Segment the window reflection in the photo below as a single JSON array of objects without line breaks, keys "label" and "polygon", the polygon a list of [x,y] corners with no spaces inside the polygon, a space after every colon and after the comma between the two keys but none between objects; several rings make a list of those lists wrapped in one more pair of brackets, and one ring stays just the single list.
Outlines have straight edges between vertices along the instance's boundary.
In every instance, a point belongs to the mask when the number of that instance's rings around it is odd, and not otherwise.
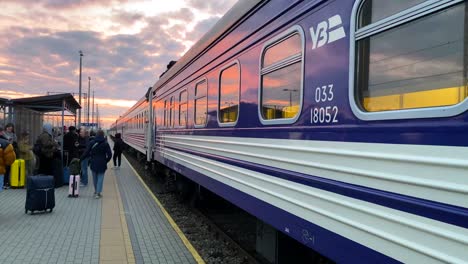
[{"label": "window reflection", "polygon": [[[467,97],[466,74],[466,69],[464,60],[465,40],[464,28],[465,4],[461,4],[440,12],[424,17],[390,30],[382,32],[357,42],[356,76],[358,91],[358,99],[362,109],[370,112],[418,108],[453,105],[462,101]],[[430,33],[426,33],[428,29],[432,29]]]},{"label": "window reflection", "polygon": [[198,83],[195,88],[195,124],[198,125],[204,125],[206,124],[207,116],[207,85],[206,81],[201,81],[203,82]]},{"label": "window reflection", "polygon": [[170,108],[168,112],[168,125],[169,127],[173,127],[174,125],[174,104],[175,104],[174,100],[174,96],[173,95],[170,99],[170,106],[169,106]]},{"label": "window reflection", "polygon": [[417,5],[428,0],[425,0],[372,0],[366,0],[362,6],[359,15],[359,19],[358,28],[360,28],[376,22],[380,20],[390,16]]},{"label": "window reflection", "polygon": [[184,128],[187,124],[187,115],[188,95],[187,91],[182,91],[179,96],[179,121],[178,119],[179,126],[184,126]]},{"label": "window reflection", "polygon": [[301,54],[302,48],[301,37],[297,34],[295,34],[282,41],[266,49],[263,59],[263,67],[267,67],[277,62],[281,61],[294,55]]},{"label": "window reflection", "polygon": [[295,117],[299,114],[302,92],[301,82],[302,74],[302,40],[297,31],[288,37],[277,43],[273,43],[271,47],[267,47],[262,60],[262,65],[264,66],[261,70],[261,96],[260,101],[262,118],[265,120],[284,119],[291,119]]},{"label": "window reflection", "polygon": [[239,94],[240,86],[239,73],[239,69],[237,63],[225,69],[221,73],[220,79],[219,114],[219,123],[229,123],[236,122],[238,117],[239,103]]},{"label": "window reflection", "polygon": [[164,119],[163,126],[166,127],[168,126],[167,117],[168,103],[166,99],[164,102]]},{"label": "window reflection", "polygon": [[262,86],[263,90],[262,97],[262,115],[264,119],[292,118],[298,113],[300,101],[300,96],[301,92],[300,88],[301,82],[301,63],[299,62],[262,76]]}]

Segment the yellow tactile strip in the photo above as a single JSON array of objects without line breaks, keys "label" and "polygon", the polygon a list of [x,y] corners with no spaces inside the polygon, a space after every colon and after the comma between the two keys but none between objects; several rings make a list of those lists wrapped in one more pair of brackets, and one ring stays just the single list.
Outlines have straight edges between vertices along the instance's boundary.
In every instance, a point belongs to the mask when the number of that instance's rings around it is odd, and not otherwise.
[{"label": "yellow tactile strip", "polygon": [[118,181],[114,180],[115,187],[117,191],[119,197],[118,201],[119,201],[120,216],[121,220],[125,246],[127,255],[127,260],[129,264],[132,263],[136,263],[135,258],[133,251],[127,223],[123,205],[122,200],[120,196],[120,193],[117,182]]},{"label": "yellow tactile strip", "polygon": [[128,161],[124,155],[123,157],[129,165],[132,170],[140,181],[144,187],[146,189],[165,216],[172,227],[176,232],[186,247],[192,255],[197,263],[200,264],[205,264],[204,260],[201,257],[193,246],[169,214],[157,198],[146,184],[138,173]]},{"label": "yellow tactile strip", "polygon": [[122,202],[116,180],[113,171],[108,171],[104,178],[102,205],[101,230],[100,249],[100,263],[135,263],[135,259],[132,248]]}]

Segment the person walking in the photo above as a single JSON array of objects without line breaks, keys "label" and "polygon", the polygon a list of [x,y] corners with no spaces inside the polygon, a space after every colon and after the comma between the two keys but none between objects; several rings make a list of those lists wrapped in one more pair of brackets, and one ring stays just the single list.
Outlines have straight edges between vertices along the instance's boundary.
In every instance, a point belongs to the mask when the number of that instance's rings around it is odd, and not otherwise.
[{"label": "person walking", "polygon": [[4,132],[3,127],[0,127],[0,177],[3,182],[5,182],[8,177],[9,179],[9,175],[5,173],[7,173],[6,168],[12,165],[13,163],[16,159],[16,155],[14,151],[13,145],[4,137]]},{"label": "person walking", "polygon": [[124,149],[124,143],[122,139],[121,140],[121,135],[122,134],[118,133],[114,135],[116,136],[115,137],[113,151],[114,149],[113,160],[114,168],[120,168],[121,164],[121,159],[122,153]]},{"label": "person walking", "polygon": [[[85,127],[80,128],[80,129],[78,141],[79,143],[78,150],[80,158],[83,154],[84,154],[89,143],[89,136],[88,132],[85,128]],[[81,160],[81,186],[84,187],[88,185],[88,170],[89,158],[84,158],[86,159]]]},{"label": "person walking", "polygon": [[98,130],[94,139],[89,143],[87,148],[85,152],[80,159],[83,160],[88,157],[90,158],[90,167],[92,172],[93,178],[93,182],[95,190],[95,198],[98,199],[102,197],[103,182],[105,173],[107,169],[107,164],[112,158],[112,152],[110,147],[108,143],[105,139],[103,130]]}]

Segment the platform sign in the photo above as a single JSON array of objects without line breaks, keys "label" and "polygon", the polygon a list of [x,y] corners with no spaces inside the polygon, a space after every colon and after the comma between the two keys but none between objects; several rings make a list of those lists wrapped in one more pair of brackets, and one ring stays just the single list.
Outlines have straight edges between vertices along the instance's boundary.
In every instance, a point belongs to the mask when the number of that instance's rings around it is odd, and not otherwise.
[{"label": "platform sign", "polygon": [[88,127],[97,127],[97,123],[81,123],[81,126]]}]

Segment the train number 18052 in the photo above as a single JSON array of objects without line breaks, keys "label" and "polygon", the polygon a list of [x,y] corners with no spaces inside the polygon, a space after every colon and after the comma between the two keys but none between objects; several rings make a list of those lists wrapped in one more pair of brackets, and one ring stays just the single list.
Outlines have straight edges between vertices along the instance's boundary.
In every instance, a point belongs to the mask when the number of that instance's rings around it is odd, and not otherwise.
[{"label": "train number 18052", "polygon": [[[337,106],[332,105],[330,106],[317,106],[311,109],[311,123],[316,124],[339,123],[337,118],[339,110]],[[333,84],[325,85],[326,86],[317,87],[315,91],[315,103],[332,103],[334,98]]]},{"label": "train number 18052", "polygon": [[338,123],[337,114],[338,116],[338,107],[336,106],[328,106],[324,107],[319,107],[313,108],[312,113],[312,123],[316,124],[327,123]]}]

